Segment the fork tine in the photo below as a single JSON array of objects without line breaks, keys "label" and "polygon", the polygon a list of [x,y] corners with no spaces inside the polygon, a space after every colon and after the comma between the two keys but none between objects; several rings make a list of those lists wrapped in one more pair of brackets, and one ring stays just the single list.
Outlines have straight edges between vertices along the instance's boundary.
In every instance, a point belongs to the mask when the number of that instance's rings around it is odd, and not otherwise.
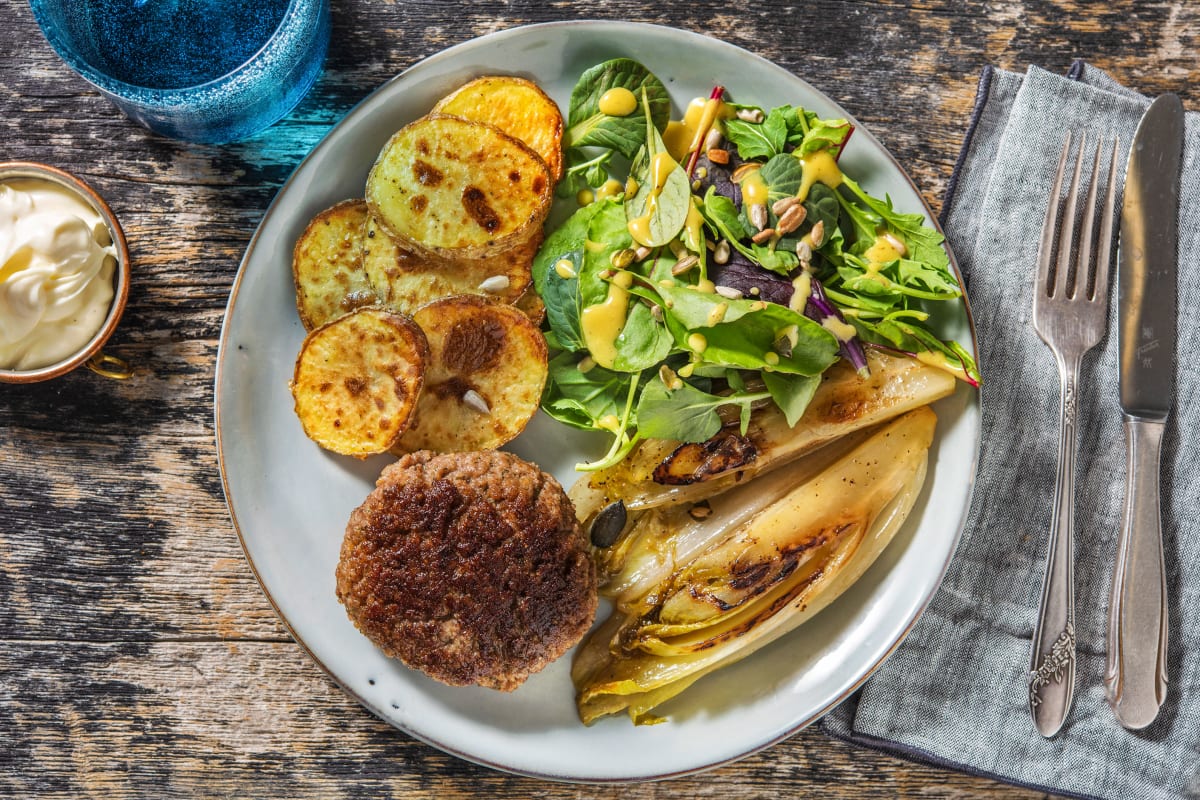
[{"label": "fork tine", "polygon": [[1119,147],[1120,143],[1119,139],[1114,139],[1109,167],[1108,181],[1104,206],[1102,213],[1100,234],[1094,279],[1090,284],[1087,299],[1106,301],[1110,277],[1110,264],[1112,248]]},{"label": "fork tine", "polygon": [[1049,292],[1050,297],[1067,297],[1068,278],[1072,271],[1070,267],[1072,251],[1074,247],[1075,228],[1074,223],[1077,212],[1080,174],[1083,160],[1082,155],[1086,142],[1086,134],[1081,134],[1079,146],[1075,160],[1072,178],[1063,212],[1059,235],[1059,244],[1054,283]]},{"label": "fork tine", "polygon": [[[1090,299],[1090,290],[1095,282],[1095,271],[1097,264],[1092,261],[1093,235],[1097,209],[1096,199],[1098,191],[1101,144],[1098,140],[1093,151],[1091,172],[1080,232],[1080,242],[1074,274],[1074,280],[1066,289],[1066,296],[1072,298],[1079,296]],[[1081,145],[1079,161],[1084,159]]]},{"label": "fork tine", "polygon": [[1051,293],[1052,286],[1050,280],[1054,273],[1052,267],[1054,260],[1053,249],[1060,196],[1066,163],[1072,139],[1072,131],[1067,131],[1057,168],[1054,184],[1047,207],[1038,253],[1036,294],[1046,295]]}]

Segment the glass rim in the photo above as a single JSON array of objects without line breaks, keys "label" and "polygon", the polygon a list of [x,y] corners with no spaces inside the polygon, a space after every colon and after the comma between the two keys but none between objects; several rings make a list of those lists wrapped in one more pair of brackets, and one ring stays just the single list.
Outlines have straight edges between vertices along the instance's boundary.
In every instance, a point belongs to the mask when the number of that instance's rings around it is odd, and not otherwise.
[{"label": "glass rim", "polygon": [[277,42],[286,23],[298,14],[300,5],[311,5],[318,8],[327,0],[289,0],[286,10],[266,41],[237,66],[221,75],[204,82],[182,87],[161,88],[138,85],[111,77],[95,67],[67,42],[55,26],[51,26],[44,16],[43,6],[48,0],[30,0],[30,6],[35,20],[47,41],[62,60],[76,73],[102,91],[115,96],[143,104],[157,100],[164,100],[203,91],[235,80]]}]

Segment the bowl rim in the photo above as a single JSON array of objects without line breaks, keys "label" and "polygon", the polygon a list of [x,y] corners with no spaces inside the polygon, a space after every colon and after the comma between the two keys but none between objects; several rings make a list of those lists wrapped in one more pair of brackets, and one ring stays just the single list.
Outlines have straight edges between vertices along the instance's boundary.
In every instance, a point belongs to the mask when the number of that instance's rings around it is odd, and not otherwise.
[{"label": "bowl rim", "polygon": [[114,293],[106,318],[98,331],[82,348],[70,357],[45,366],[27,370],[0,369],[0,383],[32,383],[58,377],[77,368],[99,353],[118,325],[127,303],[131,273],[128,244],[122,226],[113,211],[100,194],[81,178],[64,169],[40,162],[28,161],[1,161],[0,166],[0,184],[19,179],[38,179],[50,181],[72,191],[99,214],[108,228],[116,250],[117,265],[114,277]]}]

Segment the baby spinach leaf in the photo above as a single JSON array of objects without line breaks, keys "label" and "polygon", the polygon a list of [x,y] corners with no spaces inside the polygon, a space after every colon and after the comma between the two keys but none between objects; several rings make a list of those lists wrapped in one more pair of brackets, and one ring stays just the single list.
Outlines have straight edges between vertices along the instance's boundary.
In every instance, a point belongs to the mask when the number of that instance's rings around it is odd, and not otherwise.
[{"label": "baby spinach leaf", "polygon": [[[670,97],[663,83],[640,63],[628,58],[618,58],[597,65],[584,72],[572,91],[568,111],[568,128],[564,136],[564,146],[568,149],[589,146],[597,146],[616,151],[627,158],[632,158],[646,141],[643,117],[649,116],[657,130],[664,130],[670,117]],[[600,100],[610,89],[621,88],[631,91],[639,100],[639,106],[635,112],[623,117],[609,115],[600,111]]]},{"label": "baby spinach leaf", "polygon": [[565,255],[575,251],[582,251],[588,238],[588,228],[593,217],[605,210],[605,203],[598,202],[582,207],[576,211],[544,240],[533,261],[531,268],[535,291],[545,300],[545,281],[559,259]]},{"label": "baby spinach leaf", "polygon": [[545,275],[541,294],[546,310],[546,317],[558,348],[572,352],[585,349],[580,320],[582,306],[580,301],[578,273],[582,270],[583,254],[582,250],[575,250],[560,257],[556,263],[562,262],[571,264],[570,275],[562,276],[557,269],[552,269]]},{"label": "baby spinach leaf", "polygon": [[658,322],[654,319],[649,307],[642,302],[634,302],[630,308],[627,320],[615,343],[617,354],[613,364],[614,369],[626,372],[636,372],[656,366],[666,358],[674,344],[674,338],[663,323]]},{"label": "baby spinach leaf", "polygon": [[[638,185],[637,194],[625,204],[627,223],[632,226],[637,221],[645,220],[645,226],[640,234],[639,243],[651,247],[662,246],[674,239],[684,227],[691,202],[691,189],[685,170],[670,157],[661,136],[646,116],[646,146],[640,152],[633,165],[633,175]],[[669,169],[665,177],[660,174],[665,166]]]},{"label": "baby spinach leaf", "polygon": [[803,166],[799,160],[790,154],[780,154],[772,157],[760,168],[759,175],[768,187],[768,196],[767,205],[772,206],[776,202],[785,198],[795,196],[799,190],[803,179]]}]

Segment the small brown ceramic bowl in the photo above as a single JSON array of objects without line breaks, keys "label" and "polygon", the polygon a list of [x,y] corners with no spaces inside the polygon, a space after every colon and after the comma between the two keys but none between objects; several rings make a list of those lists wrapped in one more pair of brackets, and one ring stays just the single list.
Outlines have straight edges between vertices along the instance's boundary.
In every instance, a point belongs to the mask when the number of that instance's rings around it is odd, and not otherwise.
[{"label": "small brown ceramic bowl", "polygon": [[0,382],[17,383],[30,383],[58,377],[86,363],[92,370],[108,377],[121,378],[130,376],[128,365],[120,359],[100,351],[116,328],[125,308],[130,282],[130,258],[125,235],[116,217],[105,201],[84,181],[72,174],[56,167],[34,162],[0,162],[0,184],[15,180],[38,179],[53,182],[73,192],[85,203],[93,208],[105,222],[115,247],[117,262],[114,277],[114,293],[107,316],[97,333],[76,353],[58,362],[34,369],[22,370],[0,369]]}]

